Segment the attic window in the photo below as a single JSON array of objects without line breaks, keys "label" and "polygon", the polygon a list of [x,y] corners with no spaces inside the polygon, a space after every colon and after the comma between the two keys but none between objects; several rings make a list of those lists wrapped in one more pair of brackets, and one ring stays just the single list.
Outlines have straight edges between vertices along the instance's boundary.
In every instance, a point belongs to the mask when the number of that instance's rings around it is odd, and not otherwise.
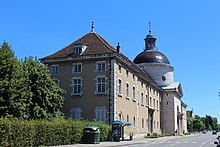
[{"label": "attic window", "polygon": [[73,54],[78,56],[79,55],[80,55],[86,50],[87,46],[80,42],[76,42],[78,43],[74,44],[74,48],[73,46],[74,50]]},{"label": "attic window", "polygon": [[82,52],[82,47],[76,47],[74,51],[74,55],[80,55]]}]

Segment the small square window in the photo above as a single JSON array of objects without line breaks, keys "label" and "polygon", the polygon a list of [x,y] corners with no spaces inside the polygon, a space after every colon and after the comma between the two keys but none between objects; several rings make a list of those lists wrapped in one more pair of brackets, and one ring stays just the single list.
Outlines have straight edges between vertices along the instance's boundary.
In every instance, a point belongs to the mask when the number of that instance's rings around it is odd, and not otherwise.
[{"label": "small square window", "polygon": [[104,62],[97,62],[96,65],[96,70],[99,71],[105,71],[106,69],[106,63]]},{"label": "small square window", "polygon": [[73,64],[72,71],[72,73],[78,73],[82,72],[82,64]]},{"label": "small square window", "polygon": [[50,73],[53,75],[55,75],[59,73],[59,66],[57,65],[51,65],[50,69]]}]

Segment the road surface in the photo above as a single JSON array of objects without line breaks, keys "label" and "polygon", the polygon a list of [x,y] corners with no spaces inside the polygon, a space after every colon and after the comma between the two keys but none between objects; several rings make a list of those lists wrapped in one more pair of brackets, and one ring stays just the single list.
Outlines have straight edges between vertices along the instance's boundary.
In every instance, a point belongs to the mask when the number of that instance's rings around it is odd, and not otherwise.
[{"label": "road surface", "polygon": [[182,137],[178,138],[171,138],[173,139],[167,138],[162,138],[158,140],[155,140],[150,142],[146,140],[146,141],[144,140],[135,144],[125,145],[120,146],[122,147],[126,147],[124,146],[131,147],[214,147],[217,145],[214,145],[214,141],[216,141],[217,135],[212,135],[211,132],[209,132],[205,134],[199,134],[187,136]]}]

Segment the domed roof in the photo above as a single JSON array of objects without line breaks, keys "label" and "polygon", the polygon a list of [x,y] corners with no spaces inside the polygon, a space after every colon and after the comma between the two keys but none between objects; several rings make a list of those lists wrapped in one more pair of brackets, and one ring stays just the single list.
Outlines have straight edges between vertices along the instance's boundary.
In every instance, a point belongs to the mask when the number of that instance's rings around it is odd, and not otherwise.
[{"label": "domed roof", "polygon": [[140,53],[140,54],[136,56],[133,62],[136,64],[145,63],[153,63],[151,62],[160,63],[170,64],[170,63],[166,56],[162,53],[157,50],[146,50]]}]

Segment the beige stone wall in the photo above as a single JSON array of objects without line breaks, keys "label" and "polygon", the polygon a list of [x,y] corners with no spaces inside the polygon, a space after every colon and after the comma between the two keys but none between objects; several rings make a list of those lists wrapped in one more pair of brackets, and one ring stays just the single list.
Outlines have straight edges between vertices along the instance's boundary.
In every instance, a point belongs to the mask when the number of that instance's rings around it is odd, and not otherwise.
[{"label": "beige stone wall", "polygon": [[[148,112],[150,97],[155,100],[155,106],[152,106],[152,109],[155,109],[153,117],[154,117],[154,132],[160,133],[160,97],[159,92],[156,88],[152,88],[151,85],[147,84],[147,82],[140,79],[139,80],[138,74],[127,66],[120,62],[116,62],[115,65],[115,70],[116,76],[115,80],[116,90],[117,91],[115,96],[117,105],[116,103],[117,108],[116,112],[116,116],[121,115],[122,115],[121,121],[127,121],[132,122],[135,126],[129,127],[134,131],[132,132],[141,133],[145,133],[149,132],[149,117]],[[118,89],[119,81],[121,79],[122,87],[121,93],[119,93],[119,87]],[[129,97],[127,97],[126,90],[126,84],[129,84]],[[135,100],[133,97],[133,87],[135,87]],[[116,118],[116,120],[120,118],[120,117]],[[147,96],[147,101],[146,99]]]},{"label": "beige stone wall", "polygon": [[[53,79],[58,79],[60,84],[60,87],[66,90],[64,106],[63,105],[62,111],[68,116],[70,116],[70,112],[72,108],[81,108],[82,110],[81,115],[82,119],[91,120],[95,120],[95,111],[96,107],[105,106],[108,110],[109,94],[105,94],[99,95],[95,94],[96,88],[96,77],[98,76],[102,76],[106,77],[108,82],[109,76],[109,72],[108,70],[100,72],[96,72],[96,61],[94,60],[83,60],[85,61],[67,62],[61,62],[57,65],[59,65],[59,74],[57,75],[52,75]],[[77,96],[73,95],[71,95],[72,89],[71,83],[72,85],[71,79],[76,77],[82,79],[82,95]],[[72,73],[72,67],[73,63],[82,63],[82,72],[80,73]],[[106,61],[106,65],[109,65],[108,61]],[[105,60],[101,60],[99,61],[103,61]]]},{"label": "beige stone wall", "polygon": [[[69,61],[50,64],[51,65],[59,65],[59,74],[55,75],[51,75],[54,79],[59,80],[60,87],[66,90],[64,108],[63,106],[62,111],[68,116],[70,116],[70,112],[72,108],[81,108],[81,119],[91,120],[95,120],[95,111],[96,107],[104,106],[107,112],[106,115],[106,124],[109,120],[109,113],[108,113],[110,105],[109,102],[110,98],[114,99],[114,107],[110,106],[115,110],[111,110],[114,114],[112,120],[116,121],[117,120],[132,122],[134,125],[130,127],[125,127],[125,132],[144,133],[149,133],[149,107],[154,110],[153,119],[154,117],[153,131],[159,133],[160,133],[161,129],[160,122],[160,90],[152,85],[145,79],[141,79],[138,75],[136,71],[129,66],[119,60],[113,59],[112,66],[109,58],[105,58],[98,60],[88,60]],[[111,86],[107,88],[108,92],[111,88],[114,91],[111,91],[112,96],[107,92],[106,94],[98,95],[95,93],[96,89],[96,76],[102,76],[106,77],[108,84],[111,83],[110,78],[114,80]],[[71,82],[72,78],[82,78],[82,94],[77,96],[71,96],[72,89]],[[98,72],[96,70],[96,61],[106,61],[106,71]],[[72,65],[75,63],[82,63],[82,73],[72,73]],[[121,80],[121,93],[119,93],[118,84],[119,86],[119,80]],[[126,84],[129,84],[129,91],[127,97],[126,90]],[[135,100],[133,97],[133,87],[135,87]],[[149,106],[150,96],[152,99],[152,106]],[[114,69],[110,69],[113,65]]]}]

